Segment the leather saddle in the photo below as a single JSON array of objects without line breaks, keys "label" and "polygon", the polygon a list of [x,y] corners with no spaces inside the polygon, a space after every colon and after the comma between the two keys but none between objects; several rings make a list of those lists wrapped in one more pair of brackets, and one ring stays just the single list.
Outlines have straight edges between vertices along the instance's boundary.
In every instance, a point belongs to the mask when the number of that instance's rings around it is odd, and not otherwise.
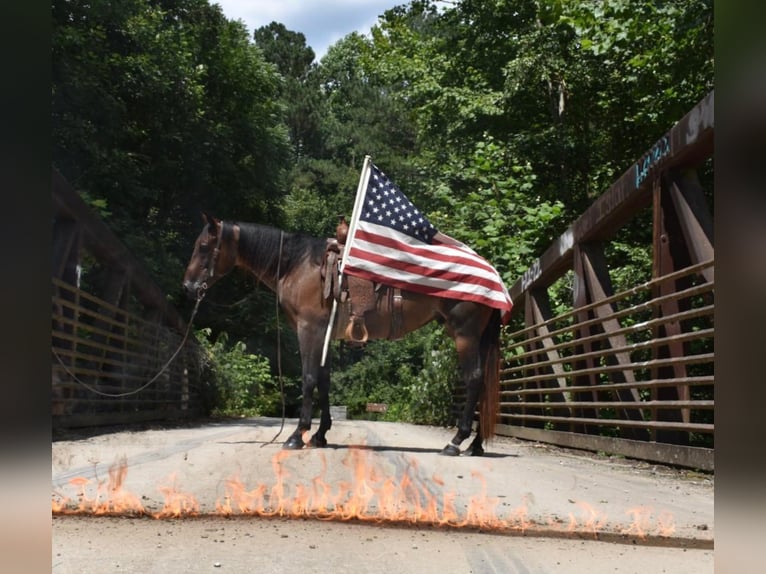
[{"label": "leather saddle", "polygon": [[391,319],[387,339],[397,339],[402,337],[402,302],[401,289],[346,274],[340,275],[340,266],[345,245],[339,239],[345,240],[347,229],[343,215],[336,234],[336,238],[328,238],[321,271],[323,299],[328,300],[333,297],[344,309],[339,318],[348,317],[348,322],[342,334],[343,339],[356,346],[361,346],[368,340],[369,336],[364,316],[375,309],[381,316],[389,315]]}]

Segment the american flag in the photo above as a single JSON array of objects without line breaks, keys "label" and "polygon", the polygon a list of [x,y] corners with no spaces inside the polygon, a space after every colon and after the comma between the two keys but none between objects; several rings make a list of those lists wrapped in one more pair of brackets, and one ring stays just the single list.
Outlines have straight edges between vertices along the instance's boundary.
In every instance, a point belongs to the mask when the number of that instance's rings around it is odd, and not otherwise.
[{"label": "american flag", "polygon": [[464,244],[438,231],[418,208],[402,193],[400,189],[375,166],[370,163],[370,171],[357,222],[351,224],[352,235],[347,242],[343,272],[392,286],[436,296],[477,302],[500,310],[505,321],[508,317],[513,304],[499,273],[483,258]]}]

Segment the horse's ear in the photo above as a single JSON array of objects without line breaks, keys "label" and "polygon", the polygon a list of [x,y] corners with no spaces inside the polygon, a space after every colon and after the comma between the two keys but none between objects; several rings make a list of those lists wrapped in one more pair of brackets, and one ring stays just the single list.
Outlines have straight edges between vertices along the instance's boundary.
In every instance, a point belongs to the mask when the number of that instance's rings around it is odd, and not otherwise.
[{"label": "horse's ear", "polygon": [[208,225],[208,232],[212,234],[217,233],[217,229],[220,221],[213,216],[208,213],[203,211],[202,214],[203,223]]}]

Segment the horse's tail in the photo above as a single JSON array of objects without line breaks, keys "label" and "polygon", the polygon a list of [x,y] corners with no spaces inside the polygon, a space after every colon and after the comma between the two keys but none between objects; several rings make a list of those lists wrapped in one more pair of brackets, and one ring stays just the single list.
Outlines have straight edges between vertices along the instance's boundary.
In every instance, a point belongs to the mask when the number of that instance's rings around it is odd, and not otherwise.
[{"label": "horse's tail", "polygon": [[500,393],[499,373],[500,367],[500,311],[494,309],[489,321],[482,334],[480,345],[484,369],[484,387],[479,408],[481,437],[486,441],[495,435],[495,428],[499,411]]}]

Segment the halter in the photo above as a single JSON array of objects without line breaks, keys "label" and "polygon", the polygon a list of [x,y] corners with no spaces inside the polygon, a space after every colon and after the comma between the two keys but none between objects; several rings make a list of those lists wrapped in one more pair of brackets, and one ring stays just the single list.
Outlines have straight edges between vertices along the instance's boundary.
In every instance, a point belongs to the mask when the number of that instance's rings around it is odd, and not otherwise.
[{"label": "halter", "polygon": [[215,269],[220,252],[220,248],[222,243],[225,227],[225,222],[221,220],[221,229],[217,239],[216,245],[214,249],[210,263],[206,268],[207,276],[200,286],[197,293],[198,299],[202,299],[204,296],[208,287],[207,281],[214,277]]}]

